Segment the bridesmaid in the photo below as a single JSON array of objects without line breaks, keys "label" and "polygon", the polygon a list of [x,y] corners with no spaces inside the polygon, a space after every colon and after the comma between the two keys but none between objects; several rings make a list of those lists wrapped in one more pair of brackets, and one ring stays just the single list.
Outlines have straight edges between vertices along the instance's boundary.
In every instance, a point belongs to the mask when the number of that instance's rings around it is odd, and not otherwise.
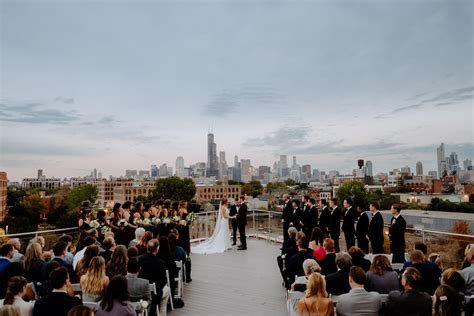
[{"label": "bridesmaid", "polygon": [[110,223],[109,223],[113,233],[114,233],[115,239],[117,244],[124,244],[124,226],[119,226],[118,222],[123,219],[123,211],[121,207],[121,203],[116,202],[118,203],[115,203],[111,214],[110,215],[109,219]]}]

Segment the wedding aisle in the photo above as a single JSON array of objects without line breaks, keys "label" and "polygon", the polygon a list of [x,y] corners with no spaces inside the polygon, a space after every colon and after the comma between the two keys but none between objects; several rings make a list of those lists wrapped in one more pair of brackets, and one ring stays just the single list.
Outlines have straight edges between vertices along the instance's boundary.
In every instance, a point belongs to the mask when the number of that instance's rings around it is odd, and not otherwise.
[{"label": "wedding aisle", "polygon": [[234,249],[221,254],[203,255],[192,255],[192,282],[185,285],[184,300],[185,304],[184,308],[175,310],[169,314],[172,315],[287,315],[286,308],[285,291],[281,284],[281,278],[277,265],[276,258],[280,251],[280,245],[262,240],[248,239],[248,250],[239,252],[234,245]]}]

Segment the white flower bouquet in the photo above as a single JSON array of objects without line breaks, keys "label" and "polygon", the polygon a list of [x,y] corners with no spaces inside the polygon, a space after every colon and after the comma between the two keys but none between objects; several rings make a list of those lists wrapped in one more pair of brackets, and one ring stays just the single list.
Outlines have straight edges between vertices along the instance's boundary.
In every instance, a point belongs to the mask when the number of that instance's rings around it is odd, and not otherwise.
[{"label": "white flower bouquet", "polygon": [[199,216],[197,214],[193,213],[189,213],[186,218],[186,221],[189,223],[193,223]]},{"label": "white flower bouquet", "polygon": [[178,216],[173,216],[172,218],[172,222],[176,224],[178,224],[180,222],[181,218]]},{"label": "white flower bouquet", "polygon": [[100,227],[100,223],[96,220],[92,220],[89,224],[90,227],[94,229],[96,229]]},{"label": "white flower bouquet", "polygon": [[158,225],[162,223],[161,219],[159,217],[155,217],[152,219],[152,223],[155,225]]},{"label": "white flower bouquet", "polygon": [[139,217],[133,219],[133,223],[136,225],[140,225],[142,222],[141,218],[137,218]]},{"label": "white flower bouquet", "polygon": [[122,219],[118,221],[117,224],[118,227],[124,227],[128,225],[128,222],[124,219]]},{"label": "white flower bouquet", "polygon": [[146,218],[142,220],[142,224],[145,226],[148,226],[152,224],[152,221],[148,218]]},{"label": "white flower bouquet", "polygon": [[162,223],[165,224],[170,224],[172,222],[171,218],[167,217],[165,217],[164,219],[163,217]]},{"label": "white flower bouquet", "polygon": [[106,233],[111,231],[111,228],[107,226],[103,226],[100,230],[101,234],[105,235]]},{"label": "white flower bouquet", "polygon": [[184,226],[186,226],[188,222],[185,220],[180,220],[179,223],[179,225]]}]

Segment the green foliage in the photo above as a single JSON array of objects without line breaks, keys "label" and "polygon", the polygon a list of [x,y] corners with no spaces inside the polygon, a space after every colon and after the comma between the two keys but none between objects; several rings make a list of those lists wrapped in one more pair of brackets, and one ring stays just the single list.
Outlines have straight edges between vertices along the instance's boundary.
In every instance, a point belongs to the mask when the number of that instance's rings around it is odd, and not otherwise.
[{"label": "green foliage", "polygon": [[368,206],[368,195],[363,183],[359,181],[349,181],[351,182],[346,182],[342,184],[336,192],[336,196],[340,204],[347,198],[352,197],[355,206],[356,205],[362,206],[366,209]]},{"label": "green foliage", "polygon": [[10,208],[5,220],[5,224],[9,226],[9,233],[15,233],[29,231],[33,231],[37,230],[37,225],[39,224],[40,214],[44,213],[45,209],[45,206],[40,196],[36,194],[34,194],[24,198],[18,203],[14,206]]},{"label": "green foliage", "polygon": [[27,194],[27,192],[26,191],[22,189],[12,190],[9,189],[7,192],[7,206],[14,206],[19,204],[22,198],[26,196]]},{"label": "green foliage", "polygon": [[308,188],[308,184],[306,183],[302,183],[298,185],[295,189],[297,190],[301,190],[306,189]]},{"label": "green foliage", "polygon": [[93,203],[97,197],[98,191],[97,186],[90,184],[85,184],[87,185],[82,185],[71,190],[67,196],[66,203],[69,211],[73,211],[77,213],[83,201],[88,200]]},{"label": "green foliage", "polygon": [[470,194],[469,197],[469,201],[470,203],[474,203],[474,194]]},{"label": "green foliage", "polygon": [[47,222],[57,227],[58,228],[66,228],[78,226],[77,225],[78,214],[77,211],[72,211],[68,209],[64,203],[63,204],[53,210],[48,216]]},{"label": "green foliage", "polygon": [[459,203],[451,202],[448,200],[442,200],[438,198],[432,198],[430,203],[428,207],[428,209],[441,211],[456,212],[474,213],[474,203],[467,202],[463,202]]},{"label": "green foliage", "polygon": [[287,191],[288,187],[287,186],[284,182],[271,182],[266,185],[266,190],[269,194],[270,193],[277,191]]},{"label": "green foliage", "polygon": [[190,179],[181,179],[178,177],[171,177],[167,178],[160,179],[156,181],[156,189],[151,192],[151,196],[153,200],[164,199],[170,199],[176,201],[184,200],[189,201],[195,197],[196,191],[195,183]]},{"label": "green foliage", "polygon": [[255,180],[253,181],[252,181],[243,185],[242,188],[242,194],[245,195],[250,195],[253,197],[255,197],[263,193],[263,187],[260,181]]},{"label": "green foliage", "polygon": [[233,180],[229,180],[228,183],[230,185],[241,185],[244,183],[237,181]]},{"label": "green foliage", "polygon": [[289,186],[293,186],[296,185],[296,184],[295,180],[291,179],[287,179],[286,181],[285,179],[285,184]]}]

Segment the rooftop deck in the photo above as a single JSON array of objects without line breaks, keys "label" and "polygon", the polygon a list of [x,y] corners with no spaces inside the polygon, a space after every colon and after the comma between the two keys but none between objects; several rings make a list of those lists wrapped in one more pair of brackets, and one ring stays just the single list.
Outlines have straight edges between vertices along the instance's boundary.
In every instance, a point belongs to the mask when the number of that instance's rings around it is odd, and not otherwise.
[{"label": "rooftop deck", "polygon": [[249,239],[247,251],[239,251],[235,248],[222,254],[202,255],[192,254],[192,282],[185,285],[184,292],[185,308],[174,310],[170,315],[287,315],[286,309],[285,290],[282,286],[276,258],[280,252],[278,244],[262,240]]}]

